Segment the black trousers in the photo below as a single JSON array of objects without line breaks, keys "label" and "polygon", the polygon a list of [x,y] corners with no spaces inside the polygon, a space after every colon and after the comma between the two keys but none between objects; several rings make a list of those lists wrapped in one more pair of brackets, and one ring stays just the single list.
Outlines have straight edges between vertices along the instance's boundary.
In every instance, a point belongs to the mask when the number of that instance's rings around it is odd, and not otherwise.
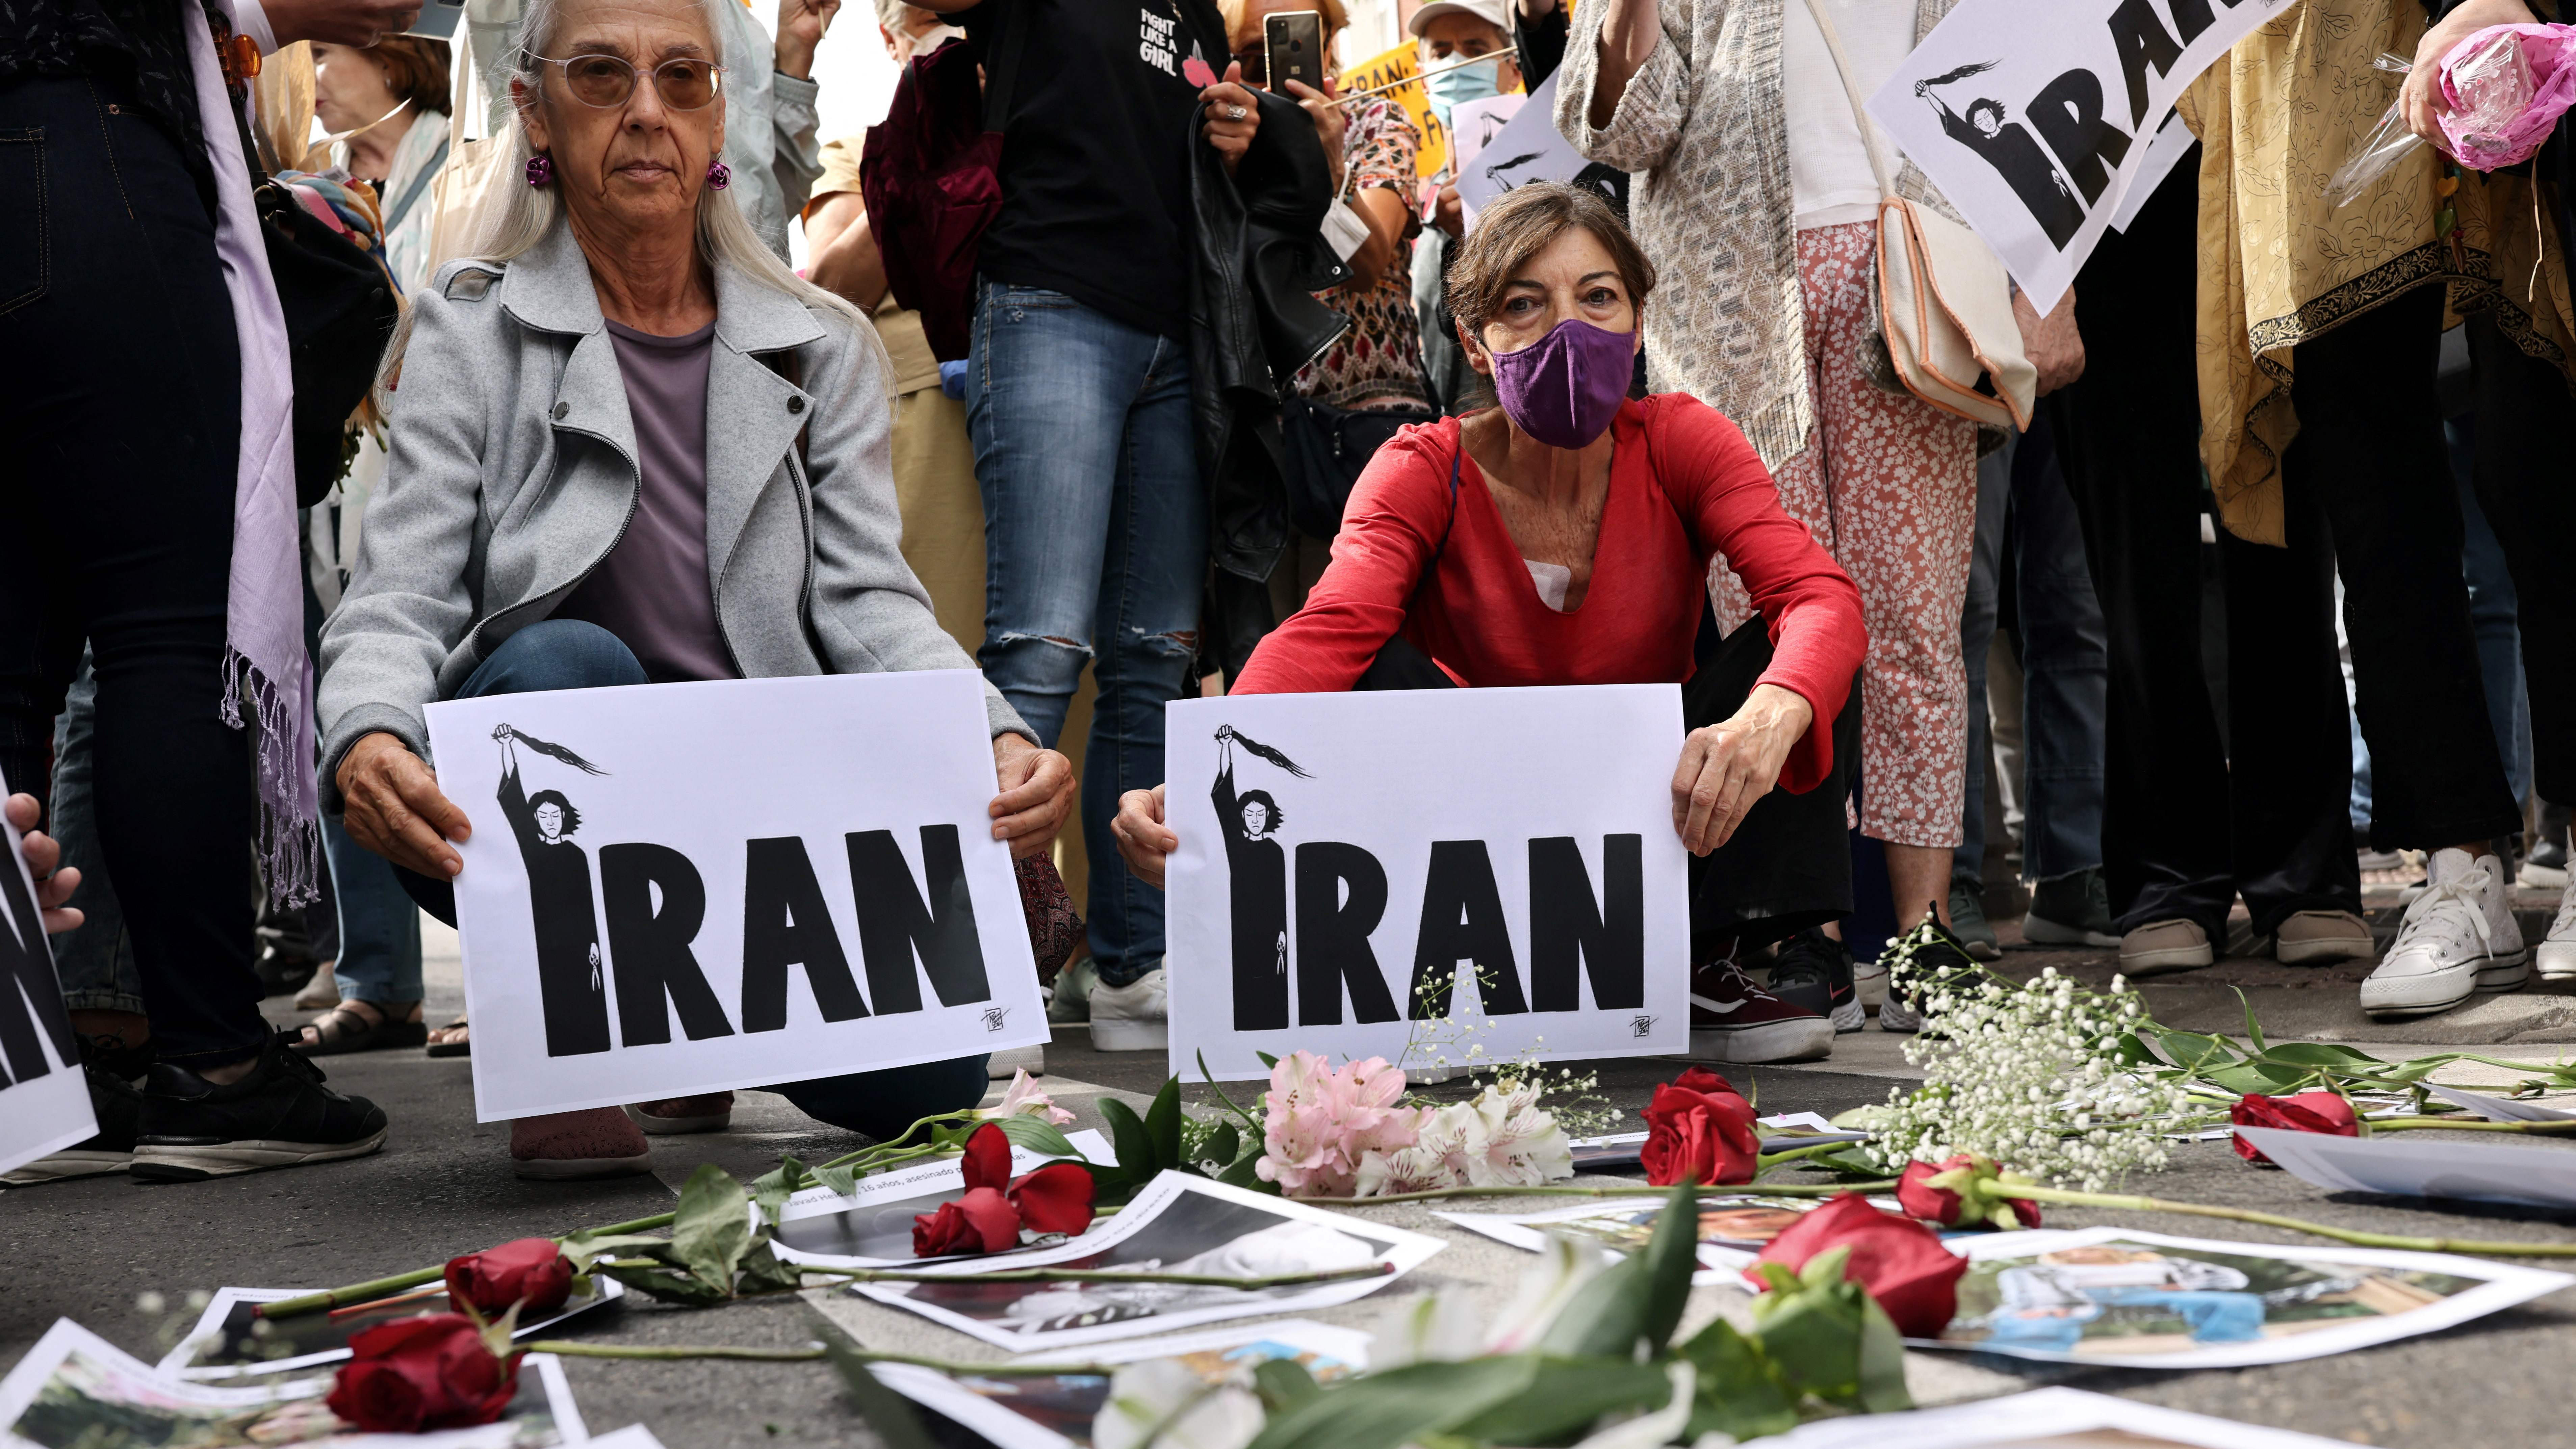
[{"label": "black trousers", "polygon": [[[1856,675],[1847,703],[1833,725],[1833,768],[1827,779],[1802,794],[1775,789],[1755,804],[1726,844],[1708,856],[1689,859],[1694,962],[1727,954],[1735,945],[1760,946],[1853,913],[1852,859],[1845,809],[1859,762],[1861,699]],[[1682,686],[1685,730],[1717,724],[1738,712],[1774,656],[1764,621],[1756,618],[1721,638],[1711,613],[1704,607],[1694,676]],[[1399,636],[1389,641],[1355,688],[1363,691],[1455,687],[1450,679],[1419,649]]]},{"label": "black trousers", "polygon": [[2576,402],[2559,370],[2525,355],[2482,315],[2468,322],[2476,391],[2474,484],[2481,508],[2502,544],[2516,586],[2521,646],[2530,701],[2535,790],[2545,801],[2576,802],[2576,595],[2564,571],[2571,541],[2576,541]]},{"label": "black trousers", "polygon": [[213,212],[172,137],[138,114],[132,95],[109,81],[30,75],[0,85],[0,509],[0,766],[10,789],[47,797],[49,736],[86,639],[92,644],[98,688],[95,756],[98,836],[123,904],[153,1033],[162,1057],[208,1067],[252,1055],[268,1036],[254,970],[251,853],[256,807],[245,734],[220,720],[239,422],[239,362],[232,310],[215,250]]},{"label": "black trousers", "polygon": [[2107,636],[2109,679],[2102,853],[2113,910],[2123,930],[2176,916],[2195,921],[2217,941],[2240,890],[2260,931],[2303,909],[2359,910],[2359,878],[2347,812],[2352,764],[2332,612],[2332,559],[2323,522],[2303,487],[2291,489],[2288,549],[2267,548],[2219,533],[2227,622],[2228,757],[2202,669],[2199,414],[2195,359],[2196,155],[2178,164],[2126,233],[2107,233],[2077,282],[2088,362],[2083,380],[2043,400],[2079,518]]}]

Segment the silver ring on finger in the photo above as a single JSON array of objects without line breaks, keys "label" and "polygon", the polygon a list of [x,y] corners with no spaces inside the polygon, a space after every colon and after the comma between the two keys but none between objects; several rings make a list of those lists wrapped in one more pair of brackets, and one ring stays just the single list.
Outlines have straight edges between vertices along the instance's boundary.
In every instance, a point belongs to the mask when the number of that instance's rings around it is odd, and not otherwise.
[{"label": "silver ring on finger", "polygon": [[1228,114],[1230,120],[1239,121],[1245,119],[1248,110],[1240,104],[1229,105]]}]

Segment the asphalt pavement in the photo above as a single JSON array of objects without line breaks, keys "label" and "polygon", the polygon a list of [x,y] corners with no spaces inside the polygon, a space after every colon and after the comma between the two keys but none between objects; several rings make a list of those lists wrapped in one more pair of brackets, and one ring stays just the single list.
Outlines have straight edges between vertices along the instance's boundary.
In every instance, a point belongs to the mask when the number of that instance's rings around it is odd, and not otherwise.
[{"label": "asphalt pavement", "polygon": [[[851,1148],[858,1139],[807,1120],[771,1093],[743,1093],[732,1132],[655,1141],[655,1175],[600,1184],[530,1184],[510,1174],[506,1125],[473,1122],[469,1063],[395,1051],[327,1060],[334,1083],[382,1102],[395,1124],[385,1152],[360,1161],[185,1185],[142,1185],[117,1176],[0,1193],[0,1366],[13,1361],[59,1316],[70,1316],[146,1359],[156,1359],[184,1315],[151,1317],[136,1302],[148,1290],[177,1305],[192,1288],[329,1286],[429,1264],[513,1237],[563,1232],[669,1209],[678,1185],[703,1160],[749,1178],[791,1152],[810,1162]],[[2576,1296],[2563,1292],[2458,1328],[2369,1350],[2276,1367],[2172,1373],[2042,1367],[1981,1356],[1911,1354],[1909,1370],[1918,1398],[1948,1402],[2056,1382],[2387,1449],[2553,1449],[2576,1441],[2563,1378],[2576,1354]],[[570,1384],[594,1433],[643,1421],[670,1447],[878,1443],[823,1365],[568,1361]],[[2277,1171],[2248,1167],[2220,1142],[2178,1146],[2172,1169],[2127,1185],[2165,1198],[2254,1207],[2383,1232],[2576,1243],[2576,1216],[2326,1193]],[[872,1318],[820,1293],[696,1312],[632,1303],[576,1320],[560,1336],[616,1343],[799,1344],[830,1330],[882,1342],[931,1332],[960,1357],[976,1356],[964,1336]],[[2148,988],[2159,1015],[2215,1014],[2242,984],[2272,1035],[2356,1039],[2394,1057],[2454,1040],[2445,1018],[2374,1037],[2352,1008],[2349,985],[2238,960]],[[1730,1070],[1765,1110],[1827,1113],[1882,1100],[1913,1076],[1896,1038],[1871,1028],[1816,1065]],[[1164,1079],[1159,1056],[1092,1052],[1081,1028],[1065,1029],[1049,1052],[1048,1083],[1088,1127],[1104,1093],[1139,1101]],[[2576,999],[2553,992],[2500,999],[2496,1055],[2547,1058],[2576,1038]],[[2052,1210],[2051,1225],[2121,1224],[2177,1235],[2302,1243],[2293,1235],[2200,1219]],[[1664,1059],[1595,1063],[1603,1093],[1632,1114],[1682,1064]],[[430,1015],[441,1021],[459,1005],[451,936],[433,933]],[[2109,954],[2014,950],[2004,964],[2017,972],[2046,964],[2107,977]],[[1430,1266],[1510,1265],[1510,1253],[1462,1237]],[[1741,1311],[1733,1289],[1703,1289],[1703,1311]],[[2537,1151],[2576,1151],[2576,1144],[2520,1139]],[[293,1017],[283,997],[269,1003],[277,1020]],[[1396,1219],[1440,1231],[1423,1213]]]}]

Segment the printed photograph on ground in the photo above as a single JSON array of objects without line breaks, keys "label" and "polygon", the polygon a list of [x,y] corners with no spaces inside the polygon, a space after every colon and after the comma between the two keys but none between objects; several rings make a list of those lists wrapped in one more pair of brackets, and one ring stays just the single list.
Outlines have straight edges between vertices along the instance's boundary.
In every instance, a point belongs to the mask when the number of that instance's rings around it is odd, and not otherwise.
[{"label": "printed photograph on ground", "polygon": [[[219,1379],[332,1364],[349,1357],[348,1343],[359,1333],[411,1315],[449,1311],[443,1283],[430,1290],[415,1291],[330,1312],[312,1312],[275,1320],[256,1316],[256,1306],[300,1295],[310,1290],[227,1287],[217,1291],[189,1335],[160,1362],[158,1371],[195,1379]],[[624,1286],[602,1275],[576,1276],[571,1297],[560,1309],[520,1323],[514,1336],[526,1339],[624,1294]]]},{"label": "printed photograph on ground", "polygon": [[1958,1285],[1958,1312],[1937,1344],[2031,1358],[2177,1368],[2277,1362],[2338,1352],[2446,1327],[2574,1282],[2564,1275],[2445,1255],[2347,1249],[2315,1250],[2173,1238],[2101,1228],[2084,1232],[2000,1234],[1964,1245],[1973,1263]]},{"label": "printed photograph on ground", "polygon": [[[934,1213],[942,1203],[956,1199],[963,1191],[962,1169],[956,1160],[943,1160],[900,1169],[862,1180],[854,1193],[845,1197],[826,1188],[808,1188],[793,1195],[783,1210],[772,1243],[783,1261],[847,1267],[916,1266],[912,1235],[915,1216]],[[1109,1165],[1117,1160],[1109,1141],[1094,1129],[1072,1132],[1067,1140],[1086,1161]],[[1013,1174],[1031,1172],[1050,1158],[1023,1147],[1013,1148]]]}]

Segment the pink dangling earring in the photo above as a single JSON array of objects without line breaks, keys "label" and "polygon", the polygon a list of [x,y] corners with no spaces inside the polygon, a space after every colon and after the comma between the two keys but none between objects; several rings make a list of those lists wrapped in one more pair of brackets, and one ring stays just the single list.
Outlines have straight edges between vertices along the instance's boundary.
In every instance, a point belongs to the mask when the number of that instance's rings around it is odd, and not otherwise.
[{"label": "pink dangling earring", "polygon": [[706,185],[717,190],[724,190],[729,186],[730,170],[721,160],[711,160],[705,174]]},{"label": "pink dangling earring", "polygon": [[531,157],[525,164],[524,173],[527,184],[535,188],[541,188],[550,184],[553,174],[552,164],[549,156],[541,154]]}]

